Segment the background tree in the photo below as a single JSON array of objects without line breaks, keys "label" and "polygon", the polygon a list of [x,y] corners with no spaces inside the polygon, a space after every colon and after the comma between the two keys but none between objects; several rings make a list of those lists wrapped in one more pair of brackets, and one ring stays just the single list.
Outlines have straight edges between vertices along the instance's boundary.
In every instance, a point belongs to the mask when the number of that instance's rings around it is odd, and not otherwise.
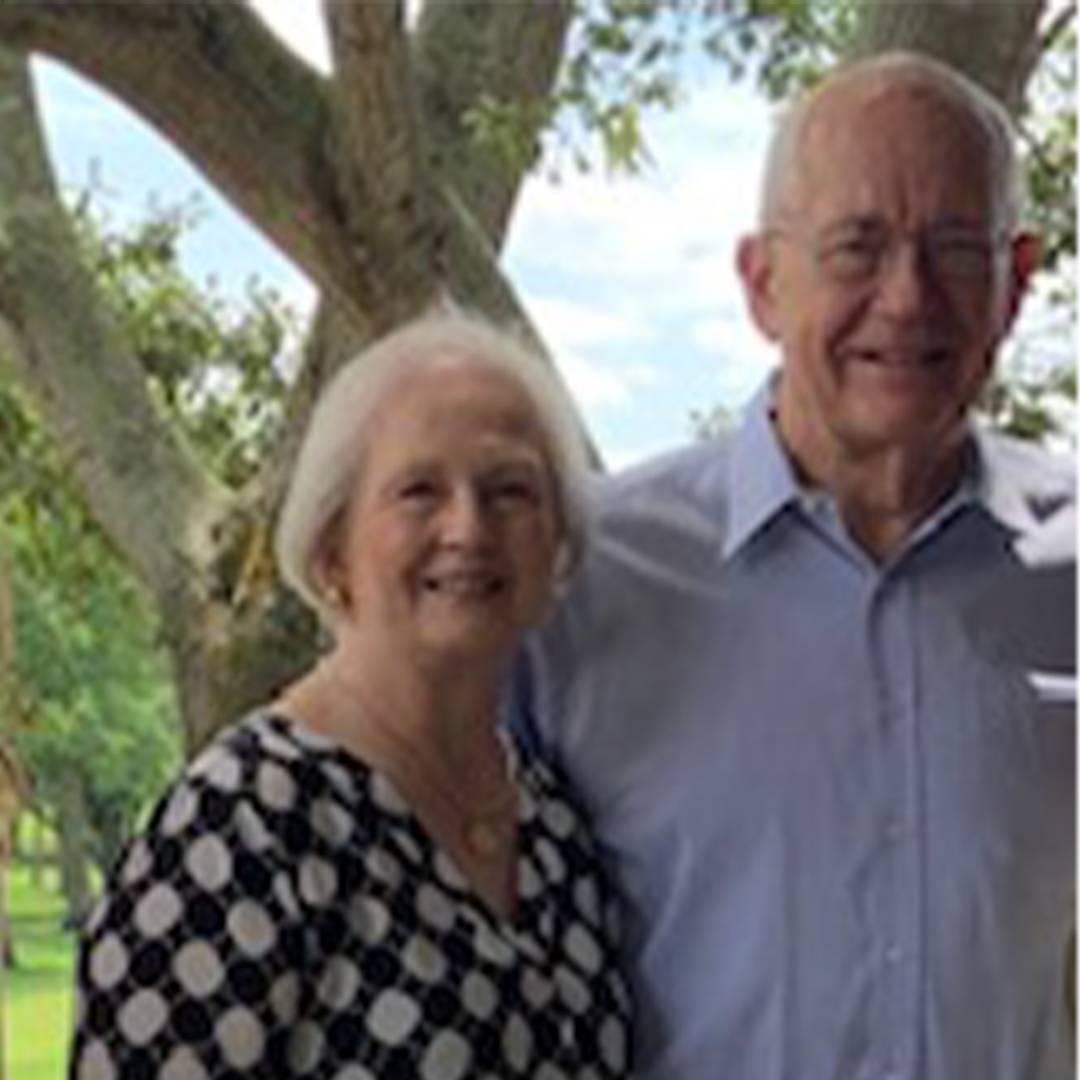
[{"label": "background tree", "polygon": [[72,917],[82,915],[90,898],[89,865],[108,865],[129,832],[139,809],[159,783],[164,769],[175,765],[178,728],[162,656],[152,643],[152,624],[144,597],[68,488],[44,433],[16,394],[0,389],[0,536],[11,572],[10,642],[0,740],[14,746],[33,779],[34,810],[51,824],[59,840],[61,881]]},{"label": "background tree", "polygon": [[[266,540],[284,474],[315,392],[346,350],[445,295],[500,319],[527,320],[497,260],[521,182],[559,105],[571,111],[570,128],[598,135],[616,159],[631,160],[638,146],[637,109],[670,98],[673,73],[688,42],[708,39],[717,55],[763,54],[765,73],[791,61],[795,40],[818,48],[816,3],[742,0],[721,4],[671,0],[525,1],[428,0],[414,25],[406,23],[404,2],[323,4],[334,71],[318,75],[280,43],[242,0],[191,0],[183,4],[88,4],[74,0],[0,0],[0,211],[0,323],[6,331],[4,354],[55,436],[89,511],[150,593],[173,661],[189,748],[289,677],[310,652],[313,626],[273,579]],[[55,190],[35,111],[24,55],[35,50],[57,57],[119,96],[175,143],[243,214],[311,276],[323,293],[273,446],[253,474],[236,483],[206,462],[148,381],[132,337],[103,299]],[[889,5],[837,2],[823,5],[849,51],[908,45],[946,56],[1015,106],[1038,55],[1046,0],[958,0],[951,4]]]},{"label": "background tree", "polygon": [[[35,779],[36,808],[58,835],[62,886],[73,919],[82,914],[90,897],[89,866],[107,869],[178,761],[181,734],[177,706],[151,600],[85,510],[31,404],[13,388],[0,386],[0,542],[12,567],[12,603],[3,605],[6,702],[0,736],[16,744]],[[252,285],[243,303],[229,304],[209,289],[197,289],[181,272],[177,244],[198,216],[194,207],[163,208],[122,232],[96,216],[87,197],[74,208],[73,220],[82,255],[114,320],[131,344],[157,406],[187,438],[198,444],[211,471],[225,483],[241,487],[263,457],[283,406],[284,381],[278,371],[291,324],[288,313],[274,293]]]}]

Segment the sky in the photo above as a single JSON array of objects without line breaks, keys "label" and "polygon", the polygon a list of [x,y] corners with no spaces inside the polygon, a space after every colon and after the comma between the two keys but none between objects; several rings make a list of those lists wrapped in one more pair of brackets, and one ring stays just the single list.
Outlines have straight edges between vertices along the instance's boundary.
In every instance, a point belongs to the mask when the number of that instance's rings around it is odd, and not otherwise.
[{"label": "sky", "polygon": [[[537,174],[526,183],[510,228],[502,263],[561,370],[609,469],[620,468],[693,438],[692,412],[718,406],[737,411],[755,391],[774,362],[772,351],[750,325],[733,267],[736,238],[753,226],[758,185],[773,109],[750,85],[730,85],[718,69],[697,74],[676,110],[648,118],[645,131],[653,164],[634,179],[565,173],[558,184]],[[175,204],[197,195],[202,220],[183,245],[184,264],[197,281],[213,279],[228,294],[241,295],[252,276],[275,287],[302,313],[310,310],[315,295],[309,282],[220,199],[171,147],[123,106],[58,65],[35,60],[44,123],[61,184],[75,192],[93,176],[105,209],[117,222],[138,219],[152,203]],[[255,0],[270,24],[291,46],[319,67],[328,66],[317,4],[283,0]],[[1038,313],[1027,320],[1040,333]]]}]

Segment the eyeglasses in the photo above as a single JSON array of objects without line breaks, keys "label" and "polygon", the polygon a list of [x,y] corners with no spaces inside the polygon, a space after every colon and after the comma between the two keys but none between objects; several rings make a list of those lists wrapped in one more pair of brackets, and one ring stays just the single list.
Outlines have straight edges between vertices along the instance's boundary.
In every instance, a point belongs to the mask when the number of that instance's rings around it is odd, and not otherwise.
[{"label": "eyeglasses", "polygon": [[913,242],[920,264],[942,283],[968,283],[985,281],[990,277],[1007,244],[1007,235],[990,233],[964,226],[939,226],[916,232],[894,230],[880,222],[854,221],[828,227],[817,237],[807,238],[787,229],[775,228],[766,231],[767,236],[802,244],[808,249],[823,277],[831,283],[848,287],[873,284],[895,257],[905,241]]}]

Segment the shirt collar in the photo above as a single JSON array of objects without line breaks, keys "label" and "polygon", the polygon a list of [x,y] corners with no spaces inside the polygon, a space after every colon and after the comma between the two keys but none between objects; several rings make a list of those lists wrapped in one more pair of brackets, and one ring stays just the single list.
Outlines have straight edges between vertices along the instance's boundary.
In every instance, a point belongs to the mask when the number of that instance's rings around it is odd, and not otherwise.
[{"label": "shirt collar", "polygon": [[800,489],[789,461],[778,441],[771,419],[774,376],[762,387],[749,404],[743,422],[735,434],[730,461],[729,491],[730,495],[728,526],[723,544],[723,557],[728,559],[738,550],[765,524],[799,497]]},{"label": "shirt collar", "polygon": [[[1047,522],[1068,499],[1059,476],[1046,476],[1044,457],[1040,451],[1001,438],[978,424],[971,423],[968,463],[959,487],[932,516],[935,523],[967,506],[978,506],[1010,533],[1014,543],[1023,543],[1026,537],[1040,536]],[[728,526],[723,543],[723,557],[727,560],[776,515],[799,500],[803,493],[770,418],[776,378],[775,373],[752,399],[734,439],[730,461]]]}]

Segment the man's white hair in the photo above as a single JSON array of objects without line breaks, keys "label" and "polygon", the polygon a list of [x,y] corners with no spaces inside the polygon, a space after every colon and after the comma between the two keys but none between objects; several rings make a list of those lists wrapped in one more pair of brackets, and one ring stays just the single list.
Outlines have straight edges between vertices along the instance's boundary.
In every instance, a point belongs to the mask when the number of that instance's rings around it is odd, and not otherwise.
[{"label": "man's white hair", "polygon": [[891,51],[852,63],[830,75],[804,93],[783,113],[773,133],[766,160],[759,211],[759,226],[764,229],[773,225],[799,183],[801,172],[800,154],[807,126],[821,100],[840,86],[861,83],[884,90],[915,87],[929,92],[970,119],[985,138],[993,181],[998,189],[995,194],[999,226],[1012,229],[1020,217],[1022,184],[1015,149],[1016,130],[1006,109],[997,99],[960,72],[928,56],[904,51]]},{"label": "man's white hair", "polygon": [[338,526],[353,494],[374,416],[386,396],[405,379],[449,356],[503,373],[519,386],[534,409],[543,444],[541,449],[551,470],[566,554],[564,572],[577,561],[585,539],[587,453],[572,404],[548,364],[513,334],[474,315],[456,312],[425,314],[376,341],[342,367],[323,390],[310,419],[277,524],[275,544],[278,567],[285,582],[318,613],[325,625],[333,627],[336,613],[326,594],[327,584],[319,561],[325,554],[330,531]]}]

